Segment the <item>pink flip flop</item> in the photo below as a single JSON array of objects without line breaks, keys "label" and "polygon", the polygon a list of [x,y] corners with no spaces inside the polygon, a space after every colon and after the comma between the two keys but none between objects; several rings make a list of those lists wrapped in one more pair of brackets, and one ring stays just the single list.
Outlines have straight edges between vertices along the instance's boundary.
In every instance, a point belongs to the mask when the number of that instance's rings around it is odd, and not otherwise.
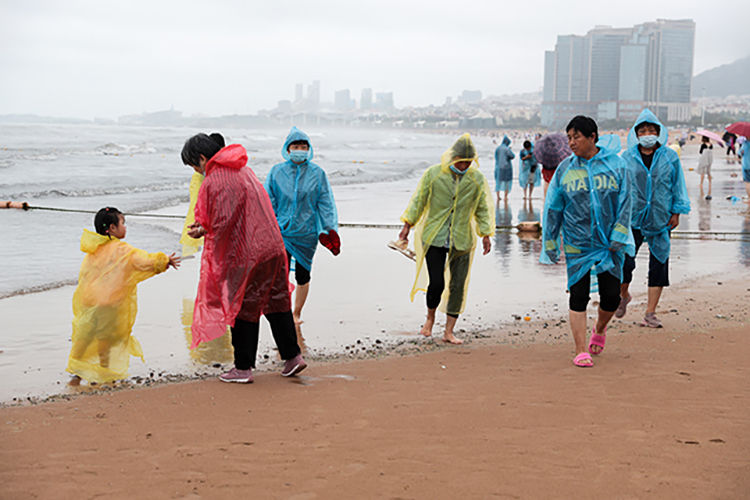
[{"label": "pink flip flop", "polygon": [[[594,355],[598,355],[604,350],[606,339],[606,326],[603,334],[597,334],[595,327],[593,327],[591,336],[588,348],[590,354]],[[591,346],[595,346],[600,347],[598,351],[593,350]]]},{"label": "pink flip flop", "polygon": [[578,367],[593,367],[593,361],[589,353],[584,352],[579,354],[573,359],[573,363]]}]

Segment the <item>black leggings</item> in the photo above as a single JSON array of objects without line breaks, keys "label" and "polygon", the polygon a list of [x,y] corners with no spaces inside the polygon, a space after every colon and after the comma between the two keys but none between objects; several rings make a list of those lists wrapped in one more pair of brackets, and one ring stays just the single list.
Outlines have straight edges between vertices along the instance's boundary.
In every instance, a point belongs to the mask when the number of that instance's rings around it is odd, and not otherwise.
[{"label": "black leggings", "polygon": [[[235,321],[235,326],[231,328],[232,334],[231,338],[234,351],[235,368],[242,370],[254,368],[257,354],[259,331],[259,323],[246,321],[238,318]],[[264,314],[270,325],[272,333],[282,359],[289,360],[300,354],[293,318],[291,311]]]},{"label": "black leggings", "polygon": [[[310,271],[301,265],[299,262],[295,261],[295,280],[298,285],[304,285],[310,282],[311,278]],[[287,258],[290,267],[291,265],[292,255],[287,251]]]},{"label": "black leggings", "polygon": [[457,318],[463,301],[466,277],[469,269],[470,252],[458,255],[449,252],[448,248],[430,246],[425,257],[429,278],[429,282],[426,297],[426,304],[428,309],[436,309],[440,303],[445,286],[444,278],[446,257],[448,257],[451,276],[451,281],[449,285],[449,292],[448,303],[446,307],[446,315]]},{"label": "black leggings", "polygon": [[[649,247],[649,259],[648,282],[648,287],[662,287],[669,286],[669,258],[663,263],[658,261],[651,252]],[[636,259],[626,254],[623,269],[623,283],[632,283],[633,272],[636,267]],[[637,254],[644,240],[644,237],[639,229],[632,229],[635,242],[635,254]]]},{"label": "black leggings", "polygon": [[[600,297],[600,307],[603,311],[614,312],[619,305],[620,299],[620,280],[608,272],[597,274],[599,295]],[[590,273],[587,272],[579,281],[570,287],[569,307],[571,311],[584,312],[590,299]]]}]

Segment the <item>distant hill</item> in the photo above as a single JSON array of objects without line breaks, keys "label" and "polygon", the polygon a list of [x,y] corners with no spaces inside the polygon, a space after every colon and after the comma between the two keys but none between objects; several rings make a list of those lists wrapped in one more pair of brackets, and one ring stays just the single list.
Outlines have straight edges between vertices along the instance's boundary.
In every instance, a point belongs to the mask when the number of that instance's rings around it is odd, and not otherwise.
[{"label": "distant hill", "polygon": [[723,65],[703,72],[695,76],[692,83],[692,94],[694,98],[706,96],[707,97],[725,97],[731,95],[745,95],[750,94],[750,56],[749,56],[731,63]]}]

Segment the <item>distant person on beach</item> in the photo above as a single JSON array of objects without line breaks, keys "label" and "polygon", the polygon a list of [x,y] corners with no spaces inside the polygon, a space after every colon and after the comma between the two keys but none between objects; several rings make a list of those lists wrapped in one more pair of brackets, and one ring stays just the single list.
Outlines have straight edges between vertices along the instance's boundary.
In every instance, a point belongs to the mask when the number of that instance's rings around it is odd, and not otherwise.
[{"label": "distant person on beach", "polygon": [[202,255],[200,277],[193,315],[191,348],[224,335],[228,324],[231,328],[235,367],[219,376],[223,382],[251,383],[257,352],[260,314],[266,315],[281,358],[285,361],[282,376],[296,375],[307,366],[300,353],[291,308],[286,251],[268,194],[247,164],[247,155],[243,145],[233,144],[222,148],[206,134],[197,134],[186,141],[181,154],[182,162],[205,176],[195,208],[195,222],[188,233],[194,239],[205,235],[205,245]]},{"label": "distant person on beach", "polygon": [[[630,227],[631,197],[628,185],[629,179],[625,164],[619,156],[620,138],[615,135],[598,136],[598,126],[592,118],[580,115],[573,118],[566,127],[570,147],[573,153],[559,164],[551,181],[546,197],[543,215],[541,264],[557,263],[560,255],[561,233],[567,268],[567,285],[569,292],[569,319],[576,352],[573,362],[578,367],[593,367],[592,355],[600,354],[604,349],[607,326],[620,302],[620,285],[625,254],[634,250]],[[600,301],[597,318],[587,349],[586,338],[586,308],[590,299],[591,274],[596,274]]]},{"label": "distant person on beach", "polygon": [[704,177],[708,177],[708,193],[705,197],[706,200],[712,200],[712,183],[711,168],[713,161],[713,146],[708,137],[703,136],[701,142],[699,153],[698,172],[700,176],[700,196],[703,197],[704,190],[703,189]]},{"label": "distant person on beach", "polygon": [[495,150],[494,156],[495,158],[495,166],[494,175],[495,177],[497,201],[500,202],[500,191],[504,192],[504,200],[507,200],[509,192],[512,186],[513,173],[511,160],[515,158],[515,155],[510,148],[511,140],[507,135],[504,135],[502,142]]},{"label": "distant person on beach", "polygon": [[292,127],[285,141],[281,151],[284,162],[274,165],[266,178],[264,186],[270,198],[284,242],[289,263],[294,257],[295,265],[295,279],[297,284],[294,300],[293,315],[296,323],[302,323],[301,314],[309,292],[313,258],[319,241],[335,255],[340,253],[340,241],[338,233],[338,218],[333,193],[324,170],[312,161],[313,149],[309,137],[296,127]]},{"label": "distant person on beach", "polygon": [[150,253],[133,247],[124,241],[127,231],[124,215],[115,207],[105,207],[98,211],[94,218],[95,233],[84,229],[79,248],[86,254],[81,266],[77,286],[73,298],[73,322],[72,345],[66,370],[74,375],[69,384],[77,386],[82,378],[92,383],[104,383],[126,378],[131,355],[143,358],[142,348],[139,343],[131,334],[137,311],[137,283],[163,272],[170,266],[178,268],[181,260],[173,253],[168,256],[162,252]]},{"label": "distant person on beach", "polygon": [[[194,211],[197,200],[199,190],[204,178],[204,176],[198,172],[194,172],[191,178],[189,189],[189,205],[184,224],[180,240],[182,247],[182,256],[184,257],[195,254],[203,244],[203,238],[193,239],[188,234],[190,227],[195,222]],[[213,133],[208,136],[217,143],[222,149],[225,145],[225,139],[220,133]]]},{"label": "distant person on beach", "polygon": [[[671,247],[670,232],[679,225],[679,214],[687,214],[691,209],[683,170],[679,157],[671,148],[667,147],[668,130],[649,109],[644,109],[636,120],[628,135],[627,141],[628,149],[622,153],[630,174],[633,204],[631,225],[635,244],[636,255],[645,239],[649,247],[648,294],[645,316],[640,324],[645,327],[661,328],[662,324],[655,313],[664,287],[669,286],[668,267]],[[625,258],[621,291],[621,302],[615,316],[620,318],[625,315],[627,306],[631,299],[629,288],[636,264],[635,254]]]},{"label": "distant person on beach", "polygon": [[522,188],[524,193],[524,199],[531,199],[535,184],[538,185],[541,183],[541,172],[538,163],[533,154],[533,144],[528,140],[524,140],[523,147],[519,154],[519,184]]},{"label": "distant person on beach", "polygon": [[[495,233],[495,224],[491,193],[487,181],[478,168],[476,149],[468,133],[461,136],[441,157],[441,162],[428,168],[423,174],[418,186],[401,218],[404,223],[398,239],[407,242],[410,229],[415,226],[414,245],[416,252],[417,273],[410,295],[412,302],[418,290],[426,291],[427,318],[420,332],[425,337],[431,336],[438,307],[447,314],[443,340],[448,343],[460,345],[463,341],[454,336],[454,327],[459,316],[464,310],[471,267],[478,234],[482,239],[483,255],[489,253],[491,246],[490,237]],[[445,290],[445,276],[449,287]]]},{"label": "distant person on beach", "polygon": [[741,158],[742,172],[743,180],[747,195],[746,203],[750,203],[750,140],[744,140],[740,149],[739,156]]},{"label": "distant person on beach", "polygon": [[730,132],[725,132],[722,137],[727,145],[727,149],[726,153],[727,157],[727,163],[733,163],[737,155],[736,148],[736,144],[737,136]]}]

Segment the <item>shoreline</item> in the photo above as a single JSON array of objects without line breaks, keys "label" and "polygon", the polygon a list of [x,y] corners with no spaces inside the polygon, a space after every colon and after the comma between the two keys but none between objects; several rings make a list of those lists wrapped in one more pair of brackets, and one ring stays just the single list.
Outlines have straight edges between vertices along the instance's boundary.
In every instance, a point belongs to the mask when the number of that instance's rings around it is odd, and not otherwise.
[{"label": "shoreline", "polygon": [[[441,341],[444,316],[439,312],[432,337],[426,338],[418,333],[421,317],[414,318],[415,327],[412,335],[403,331],[398,336],[403,338],[390,340],[388,333],[362,337],[344,346],[337,352],[322,352],[312,353],[303,345],[303,354],[311,367],[327,367],[370,360],[375,361],[447,351],[457,348],[481,349],[495,347],[533,347],[539,345],[569,345],[572,353],[572,337],[569,330],[567,308],[560,310],[556,304],[552,310],[533,310],[536,317],[527,322],[520,315],[489,328],[472,328],[474,321],[456,328],[457,336],[465,341],[461,346],[447,345]],[[666,288],[657,313],[664,323],[665,328],[652,330],[638,325],[640,317],[634,311],[642,305],[645,309],[646,287],[637,287],[632,291],[633,299],[624,318],[611,320],[608,331],[613,337],[652,331],[668,331],[669,327],[679,328],[681,313],[696,305],[696,300],[705,302],[716,290],[725,295],[728,289],[736,290],[734,295],[739,306],[741,292],[750,297],[750,288],[744,285],[750,277],[750,271],[742,270],[745,276],[728,279],[722,274],[688,280]],[[224,370],[231,368],[232,363],[230,359],[226,362],[202,366],[203,371],[189,374],[150,369],[150,376],[131,375],[125,380],[99,386],[82,385],[73,389],[66,387],[67,391],[44,395],[15,397],[11,400],[0,402],[0,409],[42,405],[94,396],[215,379]],[[701,333],[723,327],[726,321],[747,321],[750,325],[750,313],[743,309],[743,314],[736,317],[734,312],[714,313],[714,309],[725,311],[728,306],[720,305],[689,313],[693,319],[687,318],[692,333]],[[281,368],[281,361],[259,353],[258,366],[254,371],[256,378],[272,375]],[[587,309],[587,323],[589,330],[595,319],[598,294],[594,293]],[[698,300],[689,294],[696,290],[700,291]]]}]

